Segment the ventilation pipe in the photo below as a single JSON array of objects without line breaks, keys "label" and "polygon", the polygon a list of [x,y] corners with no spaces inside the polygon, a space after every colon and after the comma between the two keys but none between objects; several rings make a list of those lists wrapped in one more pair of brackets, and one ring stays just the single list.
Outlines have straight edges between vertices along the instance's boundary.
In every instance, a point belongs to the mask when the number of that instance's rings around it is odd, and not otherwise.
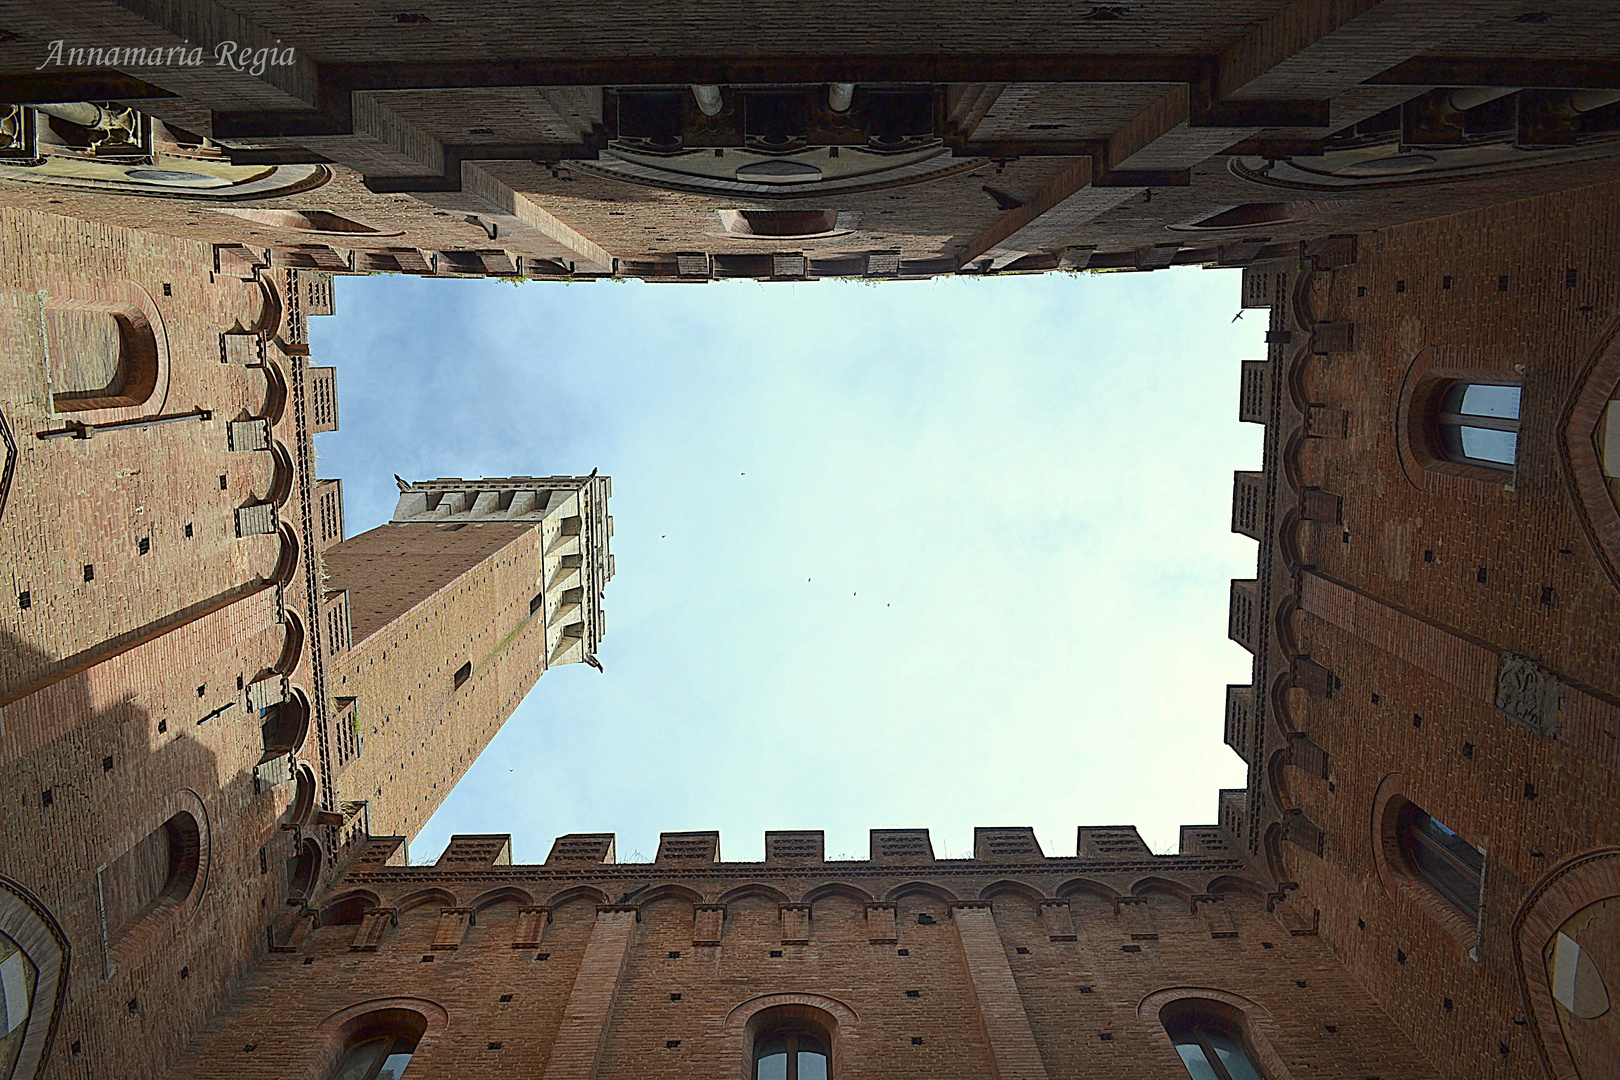
[{"label": "ventilation pipe", "polygon": [[828,99],[828,104],[831,111],[836,114],[846,113],[851,107],[856,84],[852,83],[835,83],[829,84]]},{"label": "ventilation pipe", "polygon": [[700,112],[706,116],[717,116],[721,111],[723,105],[720,87],[716,85],[693,84],[691,88]]}]

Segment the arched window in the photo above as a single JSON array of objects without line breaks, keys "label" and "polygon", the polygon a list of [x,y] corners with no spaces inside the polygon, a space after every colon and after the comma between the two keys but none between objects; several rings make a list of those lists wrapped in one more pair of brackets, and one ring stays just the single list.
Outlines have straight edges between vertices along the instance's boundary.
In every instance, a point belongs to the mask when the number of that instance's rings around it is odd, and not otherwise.
[{"label": "arched window", "polygon": [[350,1023],[334,1068],[327,1075],[327,1080],[401,1080],[425,1030],[425,1018],[409,1010],[389,1009],[363,1015]]},{"label": "arched window", "polygon": [[1195,1080],[1266,1080],[1244,1035],[1241,1012],[1219,1002],[1188,998],[1172,1002],[1161,1014],[1161,1019],[1189,1075]]},{"label": "arched window", "polygon": [[814,1022],[803,1019],[785,1019],[763,1026],[754,1039],[752,1079],[757,1080],[830,1080],[830,1039],[827,1032]]},{"label": "arched window", "polygon": [[1483,861],[1483,854],[1448,827],[1409,801],[1399,811],[1396,822],[1396,838],[1398,849],[1410,873],[1424,882],[1448,902],[1460,910],[1472,921],[1477,921],[1480,913]]},{"label": "arched window", "polygon": [[1457,380],[1441,384],[1431,398],[1430,431],[1434,451],[1444,459],[1463,464],[1510,471],[1515,463],[1520,411],[1520,386],[1516,384]]},{"label": "arched window", "polygon": [[101,879],[108,940],[116,945],[143,919],[164,906],[178,904],[191,893],[199,871],[200,837],[197,820],[189,813],[182,811],[172,817],[114,861]]}]

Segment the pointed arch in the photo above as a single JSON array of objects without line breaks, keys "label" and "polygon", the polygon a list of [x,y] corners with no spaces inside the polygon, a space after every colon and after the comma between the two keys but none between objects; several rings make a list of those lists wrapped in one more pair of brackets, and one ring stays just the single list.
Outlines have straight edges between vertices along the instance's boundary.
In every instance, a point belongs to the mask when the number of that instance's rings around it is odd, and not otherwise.
[{"label": "pointed arch", "polygon": [[791,902],[788,896],[779,890],[760,883],[749,883],[733,889],[719,896],[718,904],[730,904],[743,899],[756,896],[765,898],[777,904],[783,904]]},{"label": "pointed arch", "polygon": [[446,889],[432,887],[416,891],[398,899],[394,905],[398,914],[402,914],[416,907],[436,903],[443,907],[459,907],[455,896]]},{"label": "pointed arch", "polygon": [[1034,906],[1049,898],[1039,890],[1023,882],[1007,879],[1001,879],[986,886],[981,890],[978,899],[992,901],[999,899],[1009,899],[1016,898]]},{"label": "pointed arch", "polygon": [[816,887],[804,894],[801,903],[812,904],[834,896],[843,896],[863,904],[871,902],[875,899],[871,893],[852,884],[841,882],[829,882]]},{"label": "pointed arch", "polygon": [[885,900],[892,902],[915,895],[921,895],[945,903],[955,902],[959,899],[955,894],[936,884],[919,881],[912,881],[896,886],[885,896]]},{"label": "pointed arch", "polygon": [[667,882],[654,885],[631,895],[626,902],[642,906],[663,900],[673,899],[682,900],[694,905],[705,903],[702,894],[686,886]]},{"label": "pointed arch", "polygon": [[329,900],[321,908],[317,923],[320,927],[357,924],[362,921],[364,910],[380,906],[379,896],[368,890],[351,890]]},{"label": "pointed arch", "polygon": [[1055,891],[1058,898],[1071,899],[1077,896],[1089,896],[1102,900],[1112,906],[1116,903],[1121,894],[1111,886],[1086,878],[1076,878],[1063,883]]},{"label": "pointed arch", "polygon": [[1130,891],[1132,896],[1147,896],[1155,894],[1166,895],[1185,902],[1190,907],[1195,894],[1193,889],[1181,883],[1158,876],[1147,876],[1133,883]]},{"label": "pointed arch", "polygon": [[1206,893],[1220,896],[1241,895],[1264,905],[1267,899],[1267,890],[1259,883],[1249,878],[1235,875],[1221,875],[1211,880],[1206,887]]},{"label": "pointed arch", "polygon": [[545,906],[555,909],[567,904],[581,901],[593,904],[604,904],[609,903],[609,897],[600,889],[590,886],[576,886],[560,891],[547,900]]},{"label": "pointed arch", "polygon": [[486,892],[477,897],[468,906],[477,912],[497,904],[510,902],[522,906],[533,906],[533,895],[525,890],[511,886],[503,886]]}]

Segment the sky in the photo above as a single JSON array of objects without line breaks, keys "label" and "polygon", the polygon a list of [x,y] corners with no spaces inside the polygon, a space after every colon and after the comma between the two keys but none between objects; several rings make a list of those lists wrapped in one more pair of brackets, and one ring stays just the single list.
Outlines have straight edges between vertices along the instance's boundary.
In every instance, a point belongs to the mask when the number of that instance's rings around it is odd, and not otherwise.
[{"label": "sky", "polygon": [[1074,855],[1077,825],[1136,825],[1154,852],[1174,852],[1180,825],[1215,822],[1219,788],[1244,786],[1245,766],[1222,742],[1225,684],[1250,681],[1249,654],[1226,638],[1228,580],[1255,576],[1255,543],[1229,531],[1233,470],[1260,468],[1262,428],[1237,421],[1240,361],[1264,356],[1262,312],[1239,321],[1240,272],[1181,268],[1145,273],[940,278],[934,281],[667,284],[342,277],[336,283],[337,315],[310,320],[313,363],[337,365],[341,430],[316,436],[320,476],[343,478],[349,536],[388,521],[402,477],[611,474],[617,574],[606,590],[602,672],[574,664],[547,672],[411,846],[412,862],[433,861],[453,833],[512,833],[515,862],[543,862],[556,835],[614,831],[620,861],[651,860],[661,831],[720,829],[723,860],[761,860],[766,829],[825,829],[828,858],[867,858],[869,828],[930,828],[937,856],[968,857],[974,826],[1032,826],[1047,855]]}]

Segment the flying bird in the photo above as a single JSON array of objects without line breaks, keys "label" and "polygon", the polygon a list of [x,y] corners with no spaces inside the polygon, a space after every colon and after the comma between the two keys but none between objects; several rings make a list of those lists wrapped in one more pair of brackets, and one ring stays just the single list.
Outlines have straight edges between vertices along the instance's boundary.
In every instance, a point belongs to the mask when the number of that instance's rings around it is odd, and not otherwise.
[{"label": "flying bird", "polygon": [[1234,317],[1231,321],[1234,323],[1239,320],[1243,318],[1243,312],[1244,311],[1240,310]]}]

